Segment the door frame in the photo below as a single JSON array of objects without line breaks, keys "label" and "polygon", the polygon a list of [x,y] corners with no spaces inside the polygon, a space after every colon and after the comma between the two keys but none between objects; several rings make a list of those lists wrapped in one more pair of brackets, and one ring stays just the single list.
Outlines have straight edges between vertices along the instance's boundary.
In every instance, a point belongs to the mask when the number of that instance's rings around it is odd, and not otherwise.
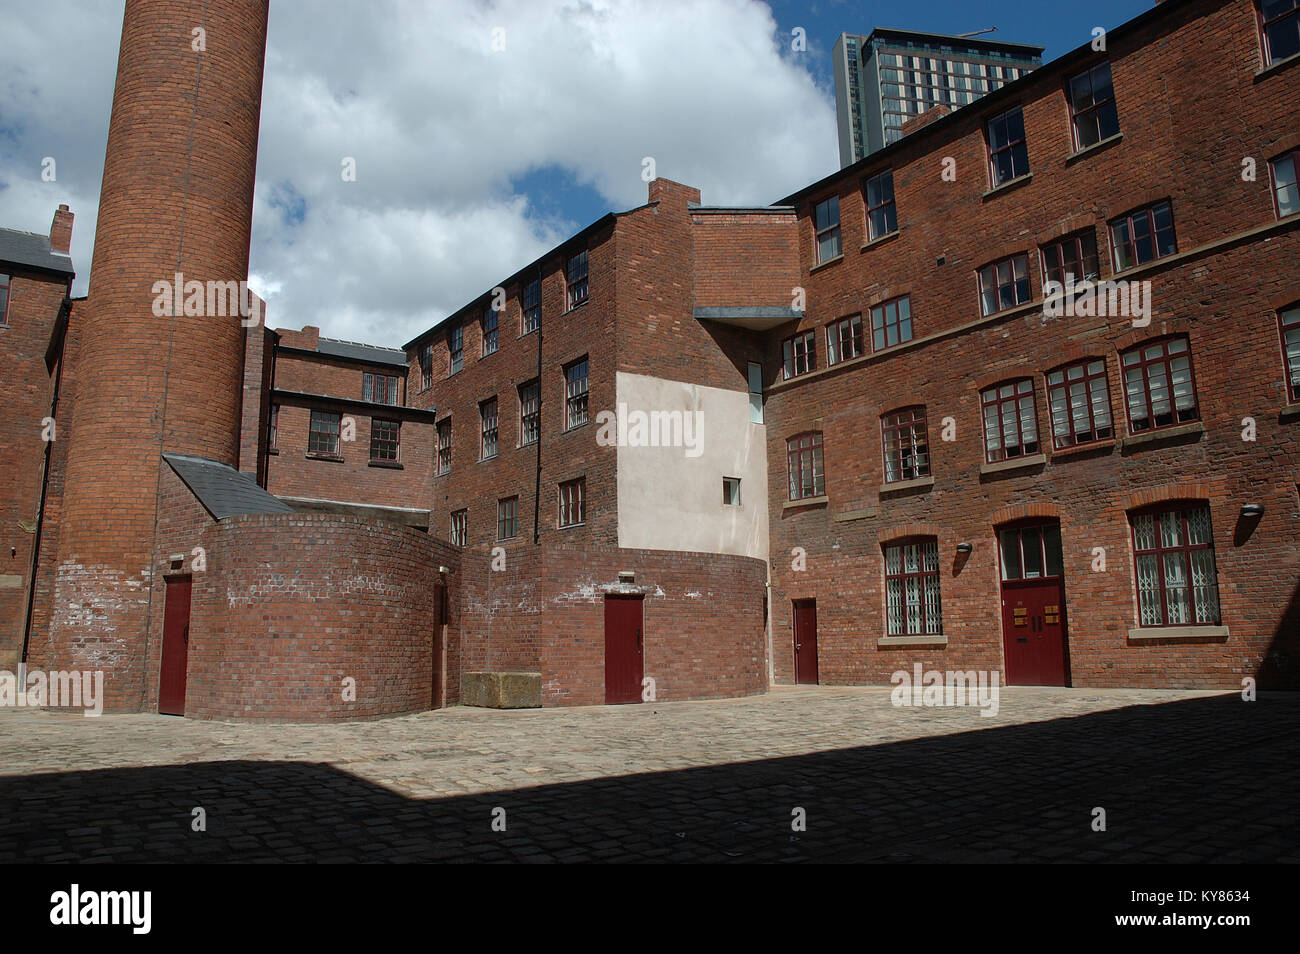
[{"label": "door frame", "polygon": [[[1049,584],[1056,583],[1059,603],[1059,623],[1061,634],[1061,675],[1063,687],[1070,687],[1072,683],[1068,618],[1065,583],[1064,560],[1064,538],[1059,517],[1027,517],[1001,523],[994,526],[995,569],[999,607],[999,623],[1003,656],[1003,671],[1007,684],[1011,685],[1008,662],[1008,639],[1011,635],[1007,628],[1005,609],[1001,606],[1008,594],[1020,589],[1042,588]],[[1037,577],[1008,580],[1004,578],[1003,565],[1002,535],[1004,531],[1019,531],[1035,527],[1040,528],[1040,566],[1044,575]],[[1061,572],[1055,576],[1046,576],[1047,562],[1046,546],[1042,545],[1041,527],[1055,526],[1061,547]],[[1024,542],[1018,537],[1022,572],[1024,567]]]},{"label": "door frame", "polygon": [[[604,666],[604,705],[613,705],[641,703],[645,674],[645,653],[644,648],[645,626],[645,594],[624,594],[606,593],[602,602]],[[634,698],[621,701],[611,701],[610,678],[610,657],[609,608],[611,601],[622,602],[635,602],[638,608],[638,623],[636,635],[636,654],[639,673]]]},{"label": "door frame", "polygon": [[[792,651],[794,656],[793,663],[794,685],[820,685],[820,668],[817,641],[817,600],[813,597],[791,600]],[[800,679],[800,666],[799,659],[800,637],[798,618],[800,608],[812,608],[812,639],[813,681],[803,683]]]},{"label": "door frame", "polygon": [[[192,608],[193,584],[193,574],[185,573],[164,576],[163,632],[159,652],[159,661],[157,710],[161,714],[184,716],[185,702],[188,692],[189,634]],[[167,639],[169,610],[173,604],[173,587],[184,583],[186,591],[184,617],[185,622],[181,637],[184,642],[185,668],[182,674],[181,712],[163,712],[163,684],[167,668]]]}]

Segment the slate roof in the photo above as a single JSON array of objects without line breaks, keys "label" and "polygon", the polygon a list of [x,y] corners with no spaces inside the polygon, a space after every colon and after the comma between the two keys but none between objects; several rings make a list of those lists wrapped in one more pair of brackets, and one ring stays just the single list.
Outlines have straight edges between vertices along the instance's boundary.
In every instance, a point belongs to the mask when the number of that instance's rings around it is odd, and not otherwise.
[{"label": "slate roof", "polygon": [[237,515],[293,512],[291,507],[260,487],[252,476],[237,471],[223,463],[191,455],[164,453],[163,457],[209,513],[217,520]]},{"label": "slate roof", "polygon": [[40,268],[71,275],[74,271],[70,256],[53,252],[50,247],[49,236],[36,233],[0,228],[0,261]]},{"label": "slate roof", "polygon": [[324,354],[398,366],[405,368],[407,364],[406,353],[402,350],[327,338],[319,338],[317,346],[317,352]]}]

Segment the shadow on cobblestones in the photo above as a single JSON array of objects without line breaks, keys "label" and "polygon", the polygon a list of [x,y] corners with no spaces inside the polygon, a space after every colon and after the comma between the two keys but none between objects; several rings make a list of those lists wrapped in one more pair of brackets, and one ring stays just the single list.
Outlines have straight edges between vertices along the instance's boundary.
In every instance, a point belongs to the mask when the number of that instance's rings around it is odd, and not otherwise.
[{"label": "shadow on cobblestones", "polygon": [[[1079,717],[792,757],[438,799],[410,799],[324,764],[274,761],[236,761],[0,778],[0,862],[545,861],[1085,861],[1295,861],[1300,855],[1293,794],[1300,786],[1294,706],[1224,696],[1118,709]],[[191,832],[191,811],[206,809],[207,832]],[[1091,831],[1093,807],[1106,809],[1107,832]],[[508,831],[491,831],[492,811],[505,808]],[[794,808],[806,810],[807,832],[790,830]]]}]

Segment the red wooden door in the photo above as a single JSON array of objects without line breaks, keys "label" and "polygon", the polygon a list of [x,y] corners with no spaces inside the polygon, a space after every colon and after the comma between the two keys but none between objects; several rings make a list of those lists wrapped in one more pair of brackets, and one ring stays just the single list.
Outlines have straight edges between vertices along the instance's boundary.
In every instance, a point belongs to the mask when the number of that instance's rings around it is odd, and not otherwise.
[{"label": "red wooden door", "polygon": [[816,633],[816,600],[798,600],[793,603],[794,618],[795,680],[797,684],[819,684]]},{"label": "red wooden door", "polygon": [[164,627],[159,690],[159,712],[163,714],[184,715],[186,691],[191,590],[191,579],[167,579],[164,615]]},{"label": "red wooden door", "polygon": [[639,703],[641,699],[643,672],[643,602],[641,597],[627,597],[607,596],[605,602],[605,704]]},{"label": "red wooden door", "polygon": [[1002,573],[1001,596],[1004,640],[1005,682],[1009,685],[1067,686],[1067,634],[1064,581],[1061,566],[1059,526],[1052,524],[1011,527],[1000,532],[999,538]]}]

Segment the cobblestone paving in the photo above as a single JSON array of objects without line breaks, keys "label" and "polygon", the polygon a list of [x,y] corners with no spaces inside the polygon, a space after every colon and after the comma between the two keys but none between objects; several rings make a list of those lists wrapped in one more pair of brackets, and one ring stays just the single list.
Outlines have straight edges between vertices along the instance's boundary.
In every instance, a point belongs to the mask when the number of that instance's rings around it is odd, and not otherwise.
[{"label": "cobblestone paving", "polygon": [[[387,720],[335,725],[270,725],[200,722],[152,715],[86,716],[0,709],[0,861],[601,861],[1296,861],[1300,856],[1296,819],[1300,787],[1300,694],[1264,694],[1252,704],[1233,694],[1172,690],[1003,689],[997,716],[983,717],[976,708],[894,708],[888,688],[789,688],[741,700],[506,712],[461,707]],[[1106,832],[1091,831],[1094,807],[1106,809]],[[207,831],[190,830],[195,807],[206,811]],[[807,831],[791,830],[795,808],[805,810]],[[506,831],[491,830],[496,808],[505,809]]]}]

